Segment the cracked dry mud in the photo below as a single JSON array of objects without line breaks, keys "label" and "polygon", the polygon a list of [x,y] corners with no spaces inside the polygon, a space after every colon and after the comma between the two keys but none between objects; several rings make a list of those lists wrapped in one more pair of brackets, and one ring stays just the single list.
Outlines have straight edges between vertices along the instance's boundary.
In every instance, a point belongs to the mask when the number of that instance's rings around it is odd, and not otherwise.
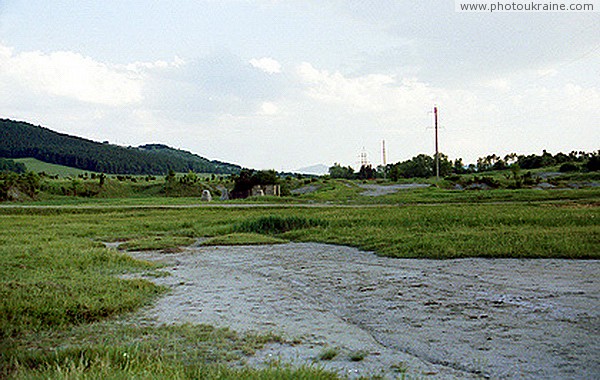
[{"label": "cracked dry mud", "polygon": [[[296,344],[272,344],[249,360],[249,364],[259,366],[273,359],[298,365],[315,363],[352,377],[374,375],[392,378],[405,373],[419,377],[446,378],[600,378],[600,262],[545,259],[462,259],[446,261],[384,258],[352,248],[313,243],[290,243],[276,246],[191,247],[179,254],[137,253],[138,258],[165,261],[172,276],[152,280],[172,287],[172,292],[142,313],[145,318],[162,323],[207,323],[240,331],[275,331]],[[315,358],[327,347],[336,347],[340,353],[332,361],[319,361]],[[367,352],[364,360],[353,362],[348,358],[356,351]]]}]

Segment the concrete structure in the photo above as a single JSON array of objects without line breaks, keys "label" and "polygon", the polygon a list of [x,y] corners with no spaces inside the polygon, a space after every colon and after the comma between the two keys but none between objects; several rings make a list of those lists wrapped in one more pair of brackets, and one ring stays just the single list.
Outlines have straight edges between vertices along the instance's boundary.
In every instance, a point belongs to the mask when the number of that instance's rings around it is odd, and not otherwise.
[{"label": "concrete structure", "polygon": [[204,201],[208,202],[212,201],[212,196],[209,190],[205,189],[202,193],[201,200]]},{"label": "concrete structure", "polygon": [[281,196],[280,185],[256,185],[252,188],[251,195],[252,196],[266,196],[264,195],[273,196]]}]

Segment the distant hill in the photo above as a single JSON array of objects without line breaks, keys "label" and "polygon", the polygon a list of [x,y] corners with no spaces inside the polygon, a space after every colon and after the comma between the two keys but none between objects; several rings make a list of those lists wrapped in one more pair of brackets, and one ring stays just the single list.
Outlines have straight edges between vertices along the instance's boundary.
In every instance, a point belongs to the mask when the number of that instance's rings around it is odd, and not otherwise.
[{"label": "distant hill", "polygon": [[314,165],[297,169],[295,172],[304,174],[323,175],[328,173],[329,171],[329,167],[325,165],[321,164],[316,164],[318,165]]},{"label": "distant hill", "polygon": [[84,170],[114,174],[164,174],[171,170],[178,172],[187,172],[191,170],[195,172],[223,174],[239,173],[241,166],[208,159],[189,152],[173,148],[160,144],[151,144],[138,147],[126,147],[105,143],[101,143],[86,139],[56,132],[46,128],[22,122],[5,119],[0,119],[0,157],[9,158],[21,158],[32,157],[44,162],[78,168]]}]

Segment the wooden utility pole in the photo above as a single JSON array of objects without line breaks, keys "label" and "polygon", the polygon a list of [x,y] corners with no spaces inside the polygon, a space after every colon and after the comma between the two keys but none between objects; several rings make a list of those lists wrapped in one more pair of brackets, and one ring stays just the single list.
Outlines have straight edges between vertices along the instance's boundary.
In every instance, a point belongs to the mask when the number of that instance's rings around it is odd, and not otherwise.
[{"label": "wooden utility pole", "polygon": [[437,106],[434,106],[434,116],[435,138],[435,154],[436,176],[436,181],[439,181],[439,159],[438,138],[438,111]]}]

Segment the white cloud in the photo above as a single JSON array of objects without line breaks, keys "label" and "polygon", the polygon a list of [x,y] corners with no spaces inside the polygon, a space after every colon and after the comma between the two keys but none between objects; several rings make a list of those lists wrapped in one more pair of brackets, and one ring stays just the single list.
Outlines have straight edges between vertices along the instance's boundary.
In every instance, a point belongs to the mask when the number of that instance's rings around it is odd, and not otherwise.
[{"label": "white cloud", "polygon": [[343,104],[363,110],[368,111],[381,111],[384,105],[382,102],[389,92],[394,90],[391,86],[396,83],[396,79],[388,75],[372,74],[352,78],[348,78],[338,72],[331,73],[325,70],[319,70],[313,67],[310,63],[304,62],[299,66],[297,71],[301,79],[307,83],[308,87],[308,94],[313,98],[325,102],[329,102]]},{"label": "white cloud", "polygon": [[258,114],[268,116],[277,114],[279,109],[277,105],[271,102],[263,102],[260,107]]},{"label": "white cloud", "polygon": [[16,53],[10,48],[0,45],[0,84],[16,82],[27,88],[34,93],[41,95],[50,95],[74,99],[82,102],[112,106],[137,103],[142,101],[142,90],[143,82],[141,76],[135,71],[96,61],[77,53],[65,51],[54,52],[47,54],[39,51]]},{"label": "white cloud", "polygon": [[556,76],[559,72],[557,69],[553,68],[544,68],[536,70],[536,74],[537,74],[539,78],[551,76]]},{"label": "white cloud", "polygon": [[511,83],[510,81],[506,79],[499,78],[497,79],[493,79],[485,81],[484,80],[483,86],[494,90],[503,91],[507,91],[511,89]]},{"label": "white cloud", "polygon": [[184,66],[187,62],[180,57],[176,56],[172,62],[161,60],[156,61],[152,62],[136,62],[121,66],[129,71],[136,72],[142,72],[146,70],[165,69],[174,68],[178,68]]},{"label": "white cloud", "polygon": [[422,113],[436,102],[452,97],[447,90],[431,87],[415,78],[403,78],[399,80],[394,76],[375,73],[359,76],[349,77],[337,72],[332,73],[325,70],[318,70],[309,63],[304,62],[298,67],[297,72],[306,86],[306,94],[310,97],[321,102],[338,105],[346,108],[347,112],[367,114],[382,121],[420,118]]},{"label": "white cloud", "polygon": [[268,57],[264,57],[259,59],[251,59],[249,62],[252,66],[270,74],[281,73],[281,64],[273,58]]},{"label": "white cloud", "polygon": [[[345,145],[352,144],[351,148],[355,151],[361,146],[351,140],[365,141],[366,148],[376,151],[381,139],[385,138],[389,143],[390,152],[400,152],[401,156],[389,156],[390,160],[406,159],[421,152],[430,152],[433,145],[432,132],[426,129],[434,124],[430,112],[436,103],[440,109],[442,151],[453,158],[462,157],[468,162],[474,162],[478,156],[492,152],[505,154],[513,151],[530,153],[544,149],[567,150],[577,146],[584,146],[576,136],[592,136],[597,125],[593,120],[597,118],[600,95],[595,87],[568,84],[557,86],[542,85],[537,82],[528,82],[527,86],[518,85],[521,76],[482,80],[479,86],[431,86],[416,78],[402,78],[374,73],[358,76],[352,76],[320,69],[309,63],[303,63],[297,67],[297,73],[304,86],[304,93],[307,98],[320,105],[316,109],[323,110],[319,119],[324,120],[330,115],[329,120],[319,123],[330,128],[342,124],[347,135]],[[571,134],[566,131],[576,126],[578,133]]]}]

